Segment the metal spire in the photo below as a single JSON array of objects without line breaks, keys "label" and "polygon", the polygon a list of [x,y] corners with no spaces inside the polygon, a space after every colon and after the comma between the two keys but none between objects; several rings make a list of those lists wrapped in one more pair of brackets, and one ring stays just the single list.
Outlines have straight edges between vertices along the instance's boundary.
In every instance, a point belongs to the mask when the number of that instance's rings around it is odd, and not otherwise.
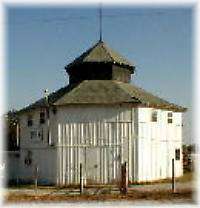
[{"label": "metal spire", "polygon": [[100,2],[99,9],[99,34],[100,36],[99,41],[102,41],[102,5]]}]

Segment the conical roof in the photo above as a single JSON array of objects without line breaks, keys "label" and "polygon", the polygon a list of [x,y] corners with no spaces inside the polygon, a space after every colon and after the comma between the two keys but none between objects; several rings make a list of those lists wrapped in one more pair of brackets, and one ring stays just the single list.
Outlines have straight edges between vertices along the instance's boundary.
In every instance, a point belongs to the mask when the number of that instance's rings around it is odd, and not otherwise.
[{"label": "conical roof", "polygon": [[127,60],[119,54],[109,47],[106,43],[102,41],[98,41],[97,43],[86,51],[80,56],[77,58],[71,63],[64,68],[68,69],[72,67],[72,66],[84,63],[110,63],[127,66],[129,68],[134,68],[134,65]]}]

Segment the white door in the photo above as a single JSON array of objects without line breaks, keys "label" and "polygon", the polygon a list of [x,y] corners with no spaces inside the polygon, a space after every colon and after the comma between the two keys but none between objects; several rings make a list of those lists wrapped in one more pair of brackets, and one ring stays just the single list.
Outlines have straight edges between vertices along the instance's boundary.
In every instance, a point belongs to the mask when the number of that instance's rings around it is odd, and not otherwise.
[{"label": "white door", "polygon": [[86,176],[87,184],[92,183],[99,183],[100,181],[100,149],[97,147],[89,147],[85,149],[86,153],[86,161],[85,166]]}]

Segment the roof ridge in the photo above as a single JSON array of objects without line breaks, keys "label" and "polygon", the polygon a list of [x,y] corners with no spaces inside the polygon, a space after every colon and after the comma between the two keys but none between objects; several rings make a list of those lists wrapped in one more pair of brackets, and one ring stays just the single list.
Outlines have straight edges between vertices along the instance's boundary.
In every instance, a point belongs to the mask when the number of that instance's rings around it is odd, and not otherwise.
[{"label": "roof ridge", "polygon": [[81,53],[80,54],[80,55],[75,57],[70,63],[66,65],[66,67],[70,67],[72,65],[76,62],[78,62],[83,58],[84,58],[86,54],[87,57],[87,54],[91,52],[99,43],[99,41],[93,45],[85,51]]},{"label": "roof ridge", "polygon": [[102,42],[102,47],[104,50],[106,52],[113,62],[115,62],[115,61],[110,52],[110,48],[105,44],[107,43]]},{"label": "roof ridge", "polygon": [[120,64],[124,62],[126,62],[126,66],[127,65],[133,66],[133,62],[132,64],[124,55],[120,53],[116,50],[110,47],[108,46],[110,45],[105,44],[105,48],[106,46],[108,50],[112,59],[114,60],[112,61],[115,61],[115,57],[114,59],[113,55],[116,56],[120,57],[121,61],[119,61]]}]

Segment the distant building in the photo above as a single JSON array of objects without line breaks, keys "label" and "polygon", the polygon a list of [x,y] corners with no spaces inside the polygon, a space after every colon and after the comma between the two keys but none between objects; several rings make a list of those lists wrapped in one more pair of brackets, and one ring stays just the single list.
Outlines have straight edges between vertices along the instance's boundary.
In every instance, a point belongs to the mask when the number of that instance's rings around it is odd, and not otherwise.
[{"label": "distant building", "polygon": [[127,162],[128,174],[128,178],[130,182],[137,181],[151,181],[171,177],[171,162],[173,157],[175,160],[175,173],[177,177],[183,175],[182,152],[182,114],[186,109],[166,101],[150,93],[129,83],[136,67],[106,45],[103,41],[99,41],[92,47],[64,68],[69,76],[69,85],[58,90],[39,100],[18,112],[19,119],[20,133],[19,137],[20,143],[20,156],[17,163],[12,164],[13,170],[12,177],[24,181],[28,181],[33,179],[35,167],[39,167],[39,183],[63,185],[79,183],[80,163],[82,163],[85,176],[87,183],[114,183],[120,179],[120,166],[123,162]]}]

